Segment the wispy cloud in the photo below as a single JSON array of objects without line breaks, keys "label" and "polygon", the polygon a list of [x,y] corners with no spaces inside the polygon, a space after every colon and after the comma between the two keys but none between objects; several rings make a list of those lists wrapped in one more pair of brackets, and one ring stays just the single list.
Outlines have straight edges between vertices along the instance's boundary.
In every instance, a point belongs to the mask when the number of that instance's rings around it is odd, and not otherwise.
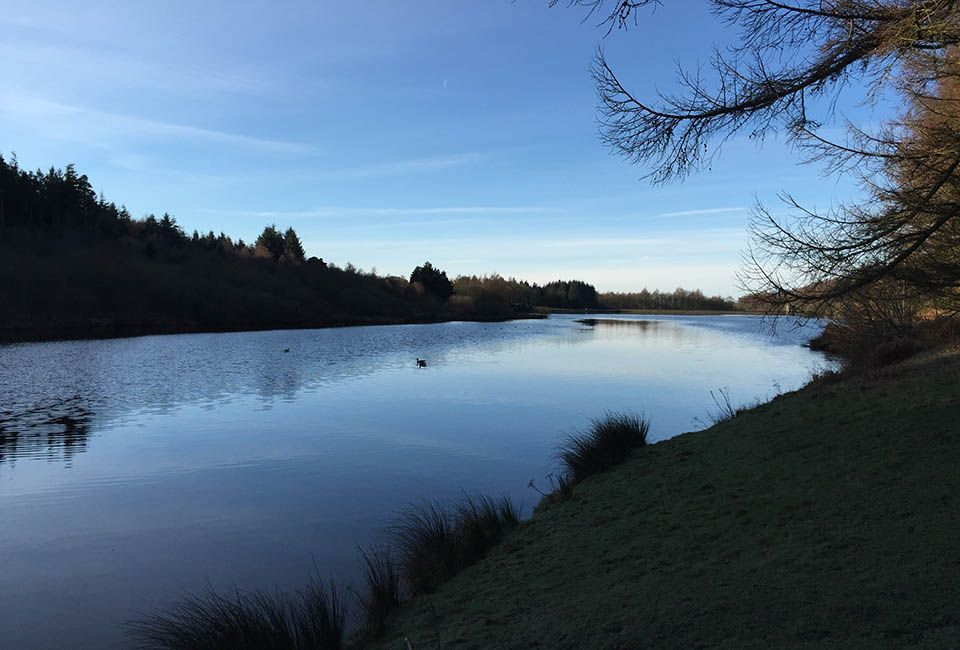
[{"label": "wispy cloud", "polygon": [[86,108],[7,92],[0,97],[0,113],[40,130],[53,137],[102,145],[104,138],[121,138],[140,137],[150,139],[176,139],[201,141],[219,145],[252,149],[269,152],[295,154],[309,154],[318,152],[313,144],[285,141],[149,119]]},{"label": "wispy cloud", "polygon": [[432,172],[483,162],[491,159],[495,156],[495,152],[467,152],[440,156],[416,158],[383,162],[326,171],[320,171],[315,174],[316,178],[331,179],[357,179],[362,178]]},{"label": "wispy cloud", "polygon": [[739,207],[730,207],[714,208],[687,210],[681,211],[666,212],[655,215],[650,218],[664,218],[688,216],[693,216],[719,214],[739,212],[743,212],[747,209],[741,206]]},{"label": "wispy cloud", "polygon": [[275,84],[268,81],[265,76],[243,68],[229,72],[216,68],[209,64],[183,63],[175,65],[147,59],[134,52],[120,50],[111,46],[41,42],[29,41],[9,41],[0,44],[0,52],[6,73],[20,78],[21,82],[39,83],[52,87],[65,86],[82,79],[87,83],[85,71],[96,70],[96,82],[99,87],[127,88],[142,88],[176,95],[263,94],[275,90]]},{"label": "wispy cloud", "polygon": [[542,241],[540,245],[549,248],[569,248],[583,250],[634,247],[651,247],[661,251],[664,247],[674,250],[681,250],[692,247],[701,247],[705,245],[709,248],[716,249],[733,242],[744,242],[745,230],[736,228],[718,228],[681,233],[674,232],[666,233],[659,233],[655,236],[618,236],[587,238],[575,237]]},{"label": "wispy cloud", "polygon": [[280,219],[327,218],[354,217],[364,216],[373,217],[390,217],[462,215],[467,216],[527,214],[550,212],[552,208],[541,206],[451,206],[445,207],[399,208],[369,207],[322,207],[306,210],[254,211],[207,209],[198,209],[199,213],[238,217],[253,217],[263,219]]}]

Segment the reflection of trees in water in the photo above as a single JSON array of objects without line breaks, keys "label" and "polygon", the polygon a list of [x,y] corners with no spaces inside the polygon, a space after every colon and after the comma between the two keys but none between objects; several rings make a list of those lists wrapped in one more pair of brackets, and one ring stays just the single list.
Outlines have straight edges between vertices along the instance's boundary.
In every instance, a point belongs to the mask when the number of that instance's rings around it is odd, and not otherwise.
[{"label": "reflection of trees in water", "polygon": [[0,409],[0,464],[7,462],[12,463],[21,458],[32,458],[52,461],[61,460],[69,464],[74,455],[85,450],[89,433],[89,427],[93,414],[82,402],[80,396],[33,406],[24,410]]},{"label": "reflection of trees in water", "polygon": [[606,319],[588,318],[574,321],[592,327],[600,326],[609,327],[625,327],[638,328],[642,330],[652,329],[657,329],[663,326],[663,321],[655,320],[627,319]]},{"label": "reflection of trees in water", "polygon": [[510,349],[538,345],[541,336],[558,334],[568,328],[545,327],[543,322],[513,324],[452,324],[163,336],[93,341],[54,342],[0,348],[0,462],[7,463],[26,458],[69,463],[76,453],[85,450],[92,426],[101,430],[137,412],[160,417],[188,404],[214,409],[244,397],[257,397],[268,409],[275,401],[294,402],[300,393],[369,376],[386,369],[415,368],[416,357],[427,357],[431,370],[462,354],[493,355]]},{"label": "reflection of trees in water", "polygon": [[634,331],[641,334],[648,335],[661,335],[669,331],[678,331],[679,328],[663,321],[657,320],[625,319],[603,319],[589,318],[575,321],[592,329],[600,329],[605,328]]}]

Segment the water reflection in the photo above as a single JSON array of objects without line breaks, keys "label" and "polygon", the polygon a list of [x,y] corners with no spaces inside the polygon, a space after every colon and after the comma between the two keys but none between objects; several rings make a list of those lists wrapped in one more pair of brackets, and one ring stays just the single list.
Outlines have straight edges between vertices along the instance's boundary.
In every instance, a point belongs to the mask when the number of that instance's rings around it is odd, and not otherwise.
[{"label": "water reflection", "polygon": [[637,329],[644,331],[651,329],[659,329],[663,322],[656,320],[637,319],[590,318],[586,319],[580,319],[575,322],[581,323],[590,327],[621,327],[631,329]]},{"label": "water reflection", "polygon": [[[622,317],[630,323],[575,323],[576,316],[529,321],[167,336],[0,346],[0,568],[0,648],[112,647],[123,642],[119,622],[203,587],[295,588],[312,568],[348,583],[358,581],[354,544],[370,544],[395,513],[413,501],[455,499],[464,491],[508,496],[528,507],[537,497],[526,485],[553,470],[556,442],[606,410],[641,410],[651,419],[651,442],[694,428],[692,420],[712,404],[708,391],[727,386],[738,404],[769,396],[774,382],[789,390],[800,385],[823,357],[798,345],[814,333],[785,329],[774,339],[751,317]],[[427,368],[416,368],[417,357],[428,360]]]},{"label": "water reflection", "polygon": [[[712,330],[738,337],[753,337],[752,346],[795,345],[811,336],[817,323],[797,330],[787,326],[771,338],[758,319],[747,317],[628,317],[578,318],[573,316],[511,323],[474,323],[162,336],[125,339],[24,344],[0,347],[0,393],[5,396],[0,406],[0,465],[23,457],[70,463],[76,454],[87,449],[91,422],[96,420],[98,431],[107,431],[143,414],[163,416],[192,404],[211,411],[254,396],[261,411],[270,411],[278,404],[292,405],[304,394],[413,366],[417,357],[429,358],[431,372],[473,358],[500,359],[506,354],[519,355],[550,340],[565,347],[583,345],[612,337],[639,335],[652,342],[664,338],[675,348],[696,348]],[[545,359],[546,365],[557,366],[557,359]]]},{"label": "water reflection", "polygon": [[0,464],[14,461],[18,458],[33,458],[51,461],[62,461],[69,466],[74,455],[86,449],[93,413],[84,403],[80,395],[61,400],[54,400],[22,410],[0,409]]},{"label": "water reflection", "polygon": [[0,423],[0,464],[19,458],[41,458],[68,462],[87,445],[89,422],[95,417],[102,431],[142,414],[163,415],[192,404],[212,410],[255,395],[261,410],[272,410],[277,403],[293,404],[301,394],[414,364],[417,356],[429,357],[432,366],[442,366],[452,350],[459,354],[470,348],[487,348],[491,356],[522,340],[555,333],[556,327],[533,328],[528,324],[454,323],[440,326],[426,325],[159,336],[106,340],[58,342],[0,346]]}]

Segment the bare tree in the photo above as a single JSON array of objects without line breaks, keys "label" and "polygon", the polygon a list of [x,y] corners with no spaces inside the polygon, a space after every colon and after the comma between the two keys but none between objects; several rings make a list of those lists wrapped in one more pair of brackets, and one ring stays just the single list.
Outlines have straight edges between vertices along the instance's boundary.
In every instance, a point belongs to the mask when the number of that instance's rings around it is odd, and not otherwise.
[{"label": "bare tree", "polygon": [[[654,184],[680,178],[709,164],[725,140],[743,133],[758,139],[772,132],[784,132],[806,161],[822,163],[827,172],[854,173],[869,198],[862,203],[842,205],[824,214],[805,209],[788,194],[781,195],[791,209],[782,217],[758,204],[752,226],[752,244],[740,279],[745,289],[761,293],[776,307],[793,306],[812,314],[833,312],[842,301],[874,296],[910,294],[955,314],[960,310],[960,97],[960,2],[953,0],[704,0],[722,22],[739,29],[739,43],[714,53],[707,73],[679,71],[680,95],[659,95],[652,103],[639,100],[621,83],[601,48],[592,69],[599,96],[599,121],[603,142],[631,162],[647,165]],[[832,121],[837,93],[844,88],[862,92],[864,102],[895,96],[902,102],[898,115],[873,130],[847,122],[845,138],[837,142],[822,135]],[[584,6],[611,31],[635,24],[640,10],[660,4],[658,0],[569,0],[569,4]]]}]

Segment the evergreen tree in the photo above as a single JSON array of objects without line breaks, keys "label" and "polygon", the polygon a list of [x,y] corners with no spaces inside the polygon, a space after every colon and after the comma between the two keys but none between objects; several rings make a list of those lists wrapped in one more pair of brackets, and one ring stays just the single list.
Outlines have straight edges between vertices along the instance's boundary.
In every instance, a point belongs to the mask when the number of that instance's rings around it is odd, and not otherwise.
[{"label": "evergreen tree", "polygon": [[436,268],[428,261],[421,266],[416,267],[410,277],[410,283],[419,282],[423,287],[425,292],[431,294],[442,302],[448,300],[454,291],[453,283],[449,280],[445,272]]},{"label": "evergreen tree", "polygon": [[284,237],[284,249],[286,258],[291,261],[298,262],[303,262],[305,259],[305,253],[301,242],[294,229],[291,227],[286,230]]},{"label": "evergreen tree", "polygon": [[277,229],[275,224],[265,227],[263,232],[259,235],[255,243],[255,248],[258,254],[270,257],[275,260],[279,260],[285,251],[285,242],[284,238]]}]

